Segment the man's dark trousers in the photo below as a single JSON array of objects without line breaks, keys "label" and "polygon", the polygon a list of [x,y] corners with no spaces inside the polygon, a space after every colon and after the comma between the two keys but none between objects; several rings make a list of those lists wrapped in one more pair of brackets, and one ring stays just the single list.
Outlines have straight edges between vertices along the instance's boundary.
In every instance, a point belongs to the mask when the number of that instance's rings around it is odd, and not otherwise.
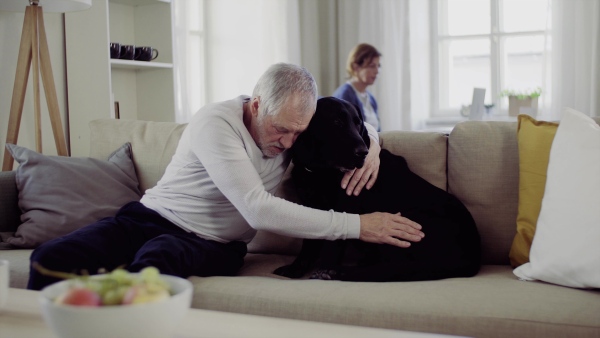
[{"label": "man's dark trousers", "polygon": [[[91,274],[96,274],[101,268],[110,271],[118,267],[123,267],[129,271],[136,272],[147,266],[153,266],[159,269],[161,273],[186,278],[190,276],[211,276],[218,275],[231,276],[236,274],[243,264],[243,259],[247,252],[246,242],[221,243],[201,238],[180,228],[139,202],[130,202],[121,208],[115,216],[106,218],[77,230],[65,236],[46,242],[33,251],[30,260],[38,263],[43,267],[54,271],[71,272],[81,274],[84,270]],[[39,290],[59,279],[41,274],[32,265],[27,289]]]}]

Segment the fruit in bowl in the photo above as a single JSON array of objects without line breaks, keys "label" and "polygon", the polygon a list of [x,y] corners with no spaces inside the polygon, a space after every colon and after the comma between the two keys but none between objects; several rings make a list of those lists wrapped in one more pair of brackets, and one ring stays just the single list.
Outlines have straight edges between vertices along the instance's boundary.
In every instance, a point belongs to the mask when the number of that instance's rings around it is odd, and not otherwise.
[{"label": "fruit in bowl", "polygon": [[45,320],[57,336],[66,338],[73,337],[168,337],[172,335],[177,325],[183,318],[190,307],[192,295],[192,285],[188,280],[174,276],[162,275],[154,268],[147,268],[138,273],[132,273],[119,269],[106,274],[83,276],[67,279],[48,286],[41,291],[40,300],[43,316]]},{"label": "fruit in bowl", "polygon": [[101,277],[96,276],[92,278],[86,275],[80,276],[49,271],[37,266],[46,274],[69,278],[70,283],[70,287],[53,300],[58,304],[62,304],[82,306],[97,306],[120,305],[144,303],[158,301],[168,299],[170,296],[169,286],[161,277],[158,269],[154,267],[148,267],[144,269],[138,274],[131,274],[127,271],[123,269],[116,269],[110,273],[101,275]]}]

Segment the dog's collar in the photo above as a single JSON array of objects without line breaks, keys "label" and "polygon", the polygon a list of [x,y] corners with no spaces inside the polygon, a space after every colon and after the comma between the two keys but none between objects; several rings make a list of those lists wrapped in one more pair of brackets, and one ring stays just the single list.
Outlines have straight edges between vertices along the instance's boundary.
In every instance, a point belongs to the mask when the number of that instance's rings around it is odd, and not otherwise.
[{"label": "dog's collar", "polygon": [[[344,173],[352,171],[351,169],[340,168],[336,168],[341,172]],[[312,170],[307,167],[303,167],[304,170],[308,172],[313,173],[313,170]]]}]

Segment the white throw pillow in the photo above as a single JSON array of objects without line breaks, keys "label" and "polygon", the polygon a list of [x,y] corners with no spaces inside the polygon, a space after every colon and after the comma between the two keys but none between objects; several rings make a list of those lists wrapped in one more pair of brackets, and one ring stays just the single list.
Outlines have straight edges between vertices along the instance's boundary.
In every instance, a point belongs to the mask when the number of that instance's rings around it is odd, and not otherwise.
[{"label": "white throw pillow", "polygon": [[515,269],[514,274],[522,280],[538,280],[560,285],[579,288],[600,288],[600,128],[591,118],[580,112],[567,108],[559,125],[551,148],[544,196],[530,253],[530,262]]}]

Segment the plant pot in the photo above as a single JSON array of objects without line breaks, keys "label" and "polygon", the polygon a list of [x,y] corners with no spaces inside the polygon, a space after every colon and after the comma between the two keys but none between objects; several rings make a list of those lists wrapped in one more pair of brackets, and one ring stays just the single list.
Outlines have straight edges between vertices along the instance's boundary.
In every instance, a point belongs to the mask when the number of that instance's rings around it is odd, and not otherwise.
[{"label": "plant pot", "polygon": [[509,96],[509,116],[517,116],[520,114],[526,114],[536,118],[538,107],[538,97],[531,97],[520,99],[516,96]]}]

